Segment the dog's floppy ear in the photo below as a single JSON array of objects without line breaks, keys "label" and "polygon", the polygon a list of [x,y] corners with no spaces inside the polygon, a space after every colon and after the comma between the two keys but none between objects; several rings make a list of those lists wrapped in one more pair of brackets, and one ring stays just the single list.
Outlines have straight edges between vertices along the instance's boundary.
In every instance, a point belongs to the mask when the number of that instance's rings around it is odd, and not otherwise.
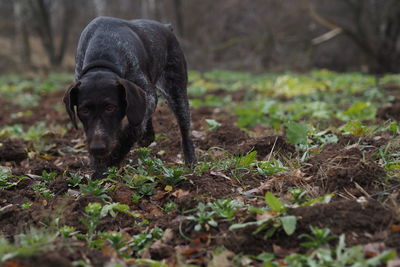
[{"label": "dog's floppy ear", "polygon": [[80,84],[79,80],[78,82],[72,83],[67,89],[64,95],[63,100],[67,112],[75,128],[78,129],[76,118],[75,106],[77,105],[77,99],[78,87]]},{"label": "dog's floppy ear", "polygon": [[125,79],[118,79],[118,82],[124,90],[125,94],[124,93],[126,104],[126,115],[130,124],[134,126],[139,125],[143,121],[146,111],[146,95],[145,91],[135,84]]}]

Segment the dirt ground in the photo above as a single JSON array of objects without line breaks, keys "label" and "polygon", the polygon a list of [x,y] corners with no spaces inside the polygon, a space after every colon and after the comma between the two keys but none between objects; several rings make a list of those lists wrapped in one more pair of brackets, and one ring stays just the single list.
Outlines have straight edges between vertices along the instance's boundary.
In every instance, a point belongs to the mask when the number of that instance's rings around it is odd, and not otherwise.
[{"label": "dirt ground", "polygon": [[[213,248],[223,246],[235,253],[246,253],[254,255],[263,252],[280,252],[281,256],[295,252],[304,252],[304,248],[299,247],[299,234],[309,233],[309,226],[329,227],[334,235],[346,234],[346,243],[350,245],[381,243],[387,248],[392,248],[400,252],[398,217],[390,205],[385,205],[368,196],[381,192],[386,173],[373,153],[383,144],[370,142],[367,150],[361,150],[359,138],[341,137],[338,143],[325,146],[321,151],[314,152],[305,164],[293,171],[271,177],[250,174],[242,176],[239,182],[231,177],[210,171],[200,175],[194,174],[187,180],[176,185],[173,191],[166,191],[160,187],[155,195],[146,197],[139,203],[132,203],[131,196],[136,192],[119,180],[110,195],[112,201],[126,204],[148,221],[150,227],[160,227],[169,233],[145,251],[145,257],[157,260],[164,260],[171,266],[177,263],[177,252],[181,253],[179,261],[204,266],[210,261]],[[87,155],[83,144],[84,140],[82,129],[76,130],[71,128],[66,133],[48,136],[51,146],[44,155],[30,155],[30,142],[6,137],[0,140],[0,164],[11,168],[13,175],[29,175],[17,185],[0,191],[0,234],[10,239],[32,227],[52,229],[56,224],[73,226],[77,231],[86,232],[85,228],[81,221],[86,205],[91,202],[105,203],[104,199],[89,195],[75,196],[63,174],[66,170],[88,176],[90,172]],[[337,193],[330,203],[291,209],[290,213],[298,218],[296,235],[288,236],[281,231],[266,241],[261,235],[253,235],[254,227],[231,231],[228,222],[220,221],[217,227],[213,227],[208,231],[193,231],[194,223],[186,220],[180,211],[190,210],[196,207],[199,201],[207,201],[226,198],[237,199],[256,205],[261,200],[253,196],[247,196],[245,192],[255,192],[261,195],[269,190],[278,196],[285,196],[287,189],[294,186],[303,186],[310,189],[316,197],[328,193]],[[214,108],[203,107],[192,110],[194,138],[200,160],[209,151],[223,151],[237,155],[244,155],[250,151],[257,151],[257,158],[261,160],[271,157],[284,159],[297,153],[294,147],[286,142],[285,137],[258,132],[256,138],[238,129],[232,116]],[[81,240],[72,240],[69,246],[57,245],[47,252],[30,258],[8,260],[3,266],[72,266],[72,262],[84,258],[89,260],[93,266],[101,266],[115,258],[112,253],[87,247]],[[151,147],[154,155],[169,163],[180,164],[182,160],[178,127],[170,111],[162,102],[154,115],[155,132],[161,137]],[[23,110],[4,102],[1,108],[0,126],[19,123],[27,128],[38,121],[45,121],[52,125],[67,125],[69,121],[66,114],[53,108],[61,103],[63,91],[58,91],[42,98],[40,105],[33,109],[33,115],[28,118],[12,118],[11,114]],[[103,219],[98,231],[120,231],[132,235],[145,231],[147,226],[141,226],[136,218],[118,213],[116,217]],[[48,186],[54,197],[47,199],[34,190],[36,176],[42,174],[44,170],[57,173],[57,177]],[[204,118],[216,117],[223,126],[214,131],[208,131]],[[172,200],[178,207],[173,211],[166,212],[161,207]],[[380,111],[382,116],[398,116],[391,111],[399,104],[395,102],[392,108]],[[132,152],[125,161],[135,162],[136,158]],[[21,204],[32,203],[30,209],[22,209]],[[392,201],[396,202],[398,195],[394,193]],[[255,220],[251,216],[243,221]],[[384,138],[383,145],[389,141]],[[88,183],[85,178],[81,183]]]}]

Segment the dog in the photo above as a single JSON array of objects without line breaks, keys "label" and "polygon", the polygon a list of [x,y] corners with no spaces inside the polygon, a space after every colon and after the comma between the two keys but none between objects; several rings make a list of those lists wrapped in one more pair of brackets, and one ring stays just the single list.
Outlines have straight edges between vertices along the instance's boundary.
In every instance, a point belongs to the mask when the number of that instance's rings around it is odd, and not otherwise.
[{"label": "dog", "polygon": [[[72,123],[77,129],[77,116],[83,125],[86,137],[86,141],[95,177],[104,177],[108,167],[118,166],[136,141],[143,146],[147,146],[154,141],[155,136],[152,121],[152,117],[158,102],[157,91],[161,92],[175,116],[179,125],[184,158],[186,165],[193,166],[196,161],[195,151],[190,132],[190,113],[187,95],[187,69],[185,57],[177,39],[174,34],[171,25],[143,19],[132,20],[131,21],[108,17],[98,17],[89,23],[82,32],[79,40],[76,54],[75,77],[75,82],[68,87],[63,98],[64,105]],[[127,118],[127,124],[123,125],[123,118]]]}]

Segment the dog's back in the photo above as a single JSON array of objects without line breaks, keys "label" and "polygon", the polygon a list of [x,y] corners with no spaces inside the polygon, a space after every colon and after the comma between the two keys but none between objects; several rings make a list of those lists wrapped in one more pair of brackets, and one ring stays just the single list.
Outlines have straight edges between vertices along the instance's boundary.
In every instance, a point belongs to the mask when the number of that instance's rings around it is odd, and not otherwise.
[{"label": "dog's back", "polygon": [[170,26],[154,21],[142,19],[128,21],[120,19],[108,17],[98,17],[88,24],[81,34],[77,50],[75,75],[77,80],[80,78],[85,67],[97,61],[107,61],[115,65],[123,78],[135,78],[129,76],[133,73],[146,72],[151,80],[155,82],[161,74],[162,66],[166,63],[163,59],[167,58],[169,42],[177,42]]}]

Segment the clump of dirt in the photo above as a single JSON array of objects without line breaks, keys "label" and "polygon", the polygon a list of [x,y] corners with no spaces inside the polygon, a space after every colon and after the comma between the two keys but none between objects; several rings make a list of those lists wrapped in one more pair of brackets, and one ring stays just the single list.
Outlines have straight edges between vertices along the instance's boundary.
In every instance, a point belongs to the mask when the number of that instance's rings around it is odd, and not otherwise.
[{"label": "clump of dirt", "polygon": [[298,217],[298,224],[296,231],[309,233],[309,225],[320,227],[327,227],[336,235],[345,234],[347,245],[361,244],[374,241],[378,241],[374,235],[388,229],[393,219],[393,214],[380,203],[374,200],[354,201],[356,200],[341,200],[332,203],[315,205],[310,207],[302,207],[295,209],[290,213]]},{"label": "clump of dirt", "polygon": [[238,183],[234,178],[226,177],[217,174],[213,175],[210,173],[206,173],[201,175],[197,175],[190,178],[190,181],[186,181],[180,185],[181,189],[192,191],[192,195],[203,195],[210,196],[216,198],[222,198],[236,194],[237,194],[236,190]]},{"label": "clump of dirt", "polygon": [[381,86],[381,87],[385,93],[385,94],[389,96],[393,96],[399,98],[400,98],[400,86],[397,84],[393,83],[390,83],[386,84]]},{"label": "clump of dirt", "polygon": [[86,247],[79,246],[79,247],[72,246],[67,248],[65,247],[56,248],[50,251],[45,252],[38,256],[33,256],[29,257],[10,260],[4,263],[4,267],[11,267],[18,266],[22,267],[35,266],[52,267],[56,266],[61,267],[70,267],[74,266],[71,262],[80,260],[84,257],[91,262],[91,266],[98,267],[102,267],[106,262],[110,260],[105,254],[100,251],[94,249],[90,249]]},{"label": "clump of dirt", "polygon": [[17,163],[21,162],[22,161],[28,157],[27,153],[25,149],[27,144],[24,140],[20,139],[1,139],[0,142],[0,161],[13,161]]},{"label": "clump of dirt", "polygon": [[52,181],[49,185],[49,187],[50,191],[56,195],[61,195],[67,192],[69,187],[68,186],[68,182],[65,178],[61,177],[58,177]]},{"label": "clump of dirt", "polygon": [[400,120],[400,99],[398,98],[397,97],[394,101],[387,105],[383,106],[380,107],[377,112],[377,117],[383,120],[394,119],[398,121]]},{"label": "clump of dirt", "polygon": [[349,186],[354,186],[354,183],[367,187],[382,180],[385,176],[385,170],[373,161],[367,154],[363,154],[358,148],[353,147],[342,148],[334,143],[333,145],[328,145],[322,152],[312,156],[308,162],[311,166],[304,171],[308,176],[312,176],[316,185],[328,192],[336,191],[340,191]]},{"label": "clump of dirt", "polygon": [[25,173],[31,173],[37,175],[42,175],[43,171],[51,172],[62,173],[62,169],[55,165],[54,162],[41,158],[37,157],[33,159],[27,159],[21,162],[21,167],[26,170]]},{"label": "clump of dirt", "polygon": [[204,150],[206,150],[212,147],[220,147],[232,151],[232,146],[237,146],[249,139],[249,135],[238,128],[232,125],[224,125],[214,130],[207,132],[206,136],[199,142],[199,147]]},{"label": "clump of dirt", "polygon": [[[357,244],[362,244],[382,241],[383,237],[382,232],[388,229],[393,219],[391,212],[386,209],[379,202],[372,200],[360,203],[353,200],[343,200],[325,204],[318,204],[313,206],[301,207],[292,210],[288,213],[297,217],[297,224],[295,234],[297,236],[310,233],[310,225],[321,228],[328,227],[331,231],[333,235],[345,234],[346,240],[346,244],[350,246]],[[255,254],[262,251],[273,251],[273,246],[276,245],[285,249],[299,248],[299,243],[305,241],[286,235],[281,229],[271,238],[265,240],[261,234],[254,234],[255,226],[250,226],[245,228],[224,233],[217,242],[221,243],[227,248],[237,253],[251,253]],[[249,218],[245,221],[254,221],[256,218]]]},{"label": "clump of dirt", "polygon": [[283,136],[272,135],[274,136],[266,136],[254,139],[250,139],[246,142],[238,145],[235,154],[245,154],[251,151],[257,151],[257,157],[260,161],[272,153],[272,154],[277,155],[286,155],[295,152],[295,147],[287,142]]}]

